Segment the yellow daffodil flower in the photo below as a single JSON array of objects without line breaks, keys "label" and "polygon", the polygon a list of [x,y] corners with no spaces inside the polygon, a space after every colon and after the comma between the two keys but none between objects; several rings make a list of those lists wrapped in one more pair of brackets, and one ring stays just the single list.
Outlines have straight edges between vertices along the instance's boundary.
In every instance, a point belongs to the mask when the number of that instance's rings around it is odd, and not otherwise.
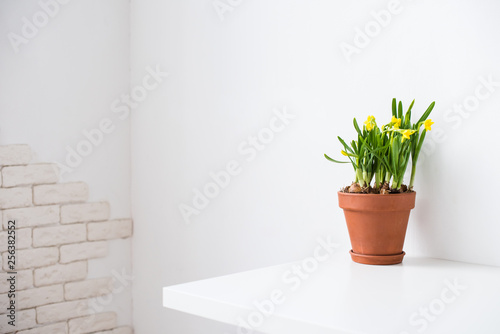
[{"label": "yellow daffodil flower", "polygon": [[374,116],[370,115],[364,123],[366,126],[367,131],[371,131],[376,125],[375,118]]},{"label": "yellow daffodil flower", "polygon": [[425,128],[427,131],[431,131],[431,125],[435,123],[430,119],[427,119],[424,124]]},{"label": "yellow daffodil flower", "polygon": [[341,152],[342,155],[347,156],[349,155],[343,150]]},{"label": "yellow daffodil flower", "polygon": [[417,131],[414,130],[405,130],[401,132],[402,136],[403,134],[401,142],[404,142],[406,138],[407,139],[410,139],[410,136]]},{"label": "yellow daffodil flower", "polygon": [[401,119],[399,118],[394,117],[396,116],[392,116],[391,123],[393,124],[394,128],[399,129],[399,128],[401,124]]}]

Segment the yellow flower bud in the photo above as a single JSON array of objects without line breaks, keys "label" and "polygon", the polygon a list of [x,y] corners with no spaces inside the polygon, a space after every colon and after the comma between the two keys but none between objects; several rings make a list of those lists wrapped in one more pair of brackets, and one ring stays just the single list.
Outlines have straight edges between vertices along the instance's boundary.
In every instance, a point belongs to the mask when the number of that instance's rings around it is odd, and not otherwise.
[{"label": "yellow flower bud", "polygon": [[407,139],[410,139],[410,136],[416,132],[415,130],[405,130],[401,132],[402,136],[403,134],[401,142],[404,142],[406,138]]},{"label": "yellow flower bud", "polygon": [[392,116],[391,123],[393,124],[394,128],[399,129],[401,124],[401,119],[399,118],[394,117],[396,116]]},{"label": "yellow flower bud", "polygon": [[366,127],[367,131],[371,131],[376,125],[375,118],[374,116],[370,115],[364,123]]},{"label": "yellow flower bud", "polygon": [[431,131],[431,125],[435,123],[430,119],[429,119],[425,121],[424,126],[427,131]]}]

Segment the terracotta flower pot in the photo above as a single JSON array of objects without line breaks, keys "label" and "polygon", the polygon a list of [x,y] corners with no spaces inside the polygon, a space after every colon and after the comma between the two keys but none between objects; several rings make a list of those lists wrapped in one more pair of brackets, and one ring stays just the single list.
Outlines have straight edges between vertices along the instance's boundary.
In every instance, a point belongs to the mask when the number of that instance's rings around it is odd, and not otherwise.
[{"label": "terracotta flower pot", "polygon": [[410,211],[415,205],[416,192],[384,195],[374,194],[359,194],[338,192],[339,206],[343,209],[352,246],[350,253],[353,261],[359,263],[377,265],[385,265],[401,263],[405,254],[403,248]]}]

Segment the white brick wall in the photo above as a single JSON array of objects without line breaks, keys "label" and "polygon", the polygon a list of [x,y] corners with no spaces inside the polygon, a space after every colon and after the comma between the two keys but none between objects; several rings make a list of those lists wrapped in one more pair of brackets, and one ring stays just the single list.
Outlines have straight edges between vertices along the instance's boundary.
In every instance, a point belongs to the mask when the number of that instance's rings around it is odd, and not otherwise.
[{"label": "white brick wall", "polygon": [[69,334],[84,334],[91,333],[104,330],[113,329],[116,325],[116,314],[113,312],[106,312],[108,313],[93,314],[89,316],[75,319],[69,320]]},{"label": "white brick wall", "polygon": [[103,240],[123,238],[130,237],[132,234],[132,221],[127,219],[120,220],[116,220],[104,222],[94,223],[88,223],[88,240]]},{"label": "white brick wall", "polygon": [[32,192],[31,188],[27,187],[17,187],[13,188],[0,188],[0,209],[16,208],[21,207],[26,207],[32,205]]},{"label": "white brick wall", "polygon": [[3,294],[0,294],[0,316],[5,317],[5,313],[7,313],[7,308],[8,308],[10,304],[9,300],[8,295],[7,293]]},{"label": "white brick wall", "polygon": [[10,301],[7,295],[10,285],[7,279],[10,275],[5,272],[0,272],[0,333],[33,334],[83,334],[87,333],[118,334],[133,334],[133,329],[127,326],[117,326],[117,316],[114,312],[100,313],[103,306],[96,307],[94,298],[115,293],[112,278],[87,279],[88,261],[108,255],[108,240],[132,237],[132,221],[128,219],[109,220],[110,208],[107,202],[86,203],[89,193],[88,186],[84,182],[64,183],[57,183],[59,178],[58,171],[53,164],[30,164],[33,154],[28,145],[0,146],[0,266],[5,271],[11,270],[8,263],[8,220],[16,220],[16,255],[16,328],[7,324],[6,307]]},{"label": "white brick wall", "polygon": [[41,206],[17,209],[3,210],[3,223],[4,229],[7,229],[7,225],[9,220],[16,220],[16,228],[29,227],[45,225],[57,223],[60,221],[60,208],[56,204],[51,206]]},{"label": "white brick wall", "polygon": [[87,274],[87,261],[82,261],[78,262],[74,262],[69,264],[58,264],[51,266],[40,268],[34,270],[34,282],[35,286],[41,286],[60,283],[76,281],[81,280],[86,278]]},{"label": "white brick wall", "polygon": [[65,300],[72,300],[97,297],[103,295],[110,294],[113,290],[113,280],[110,276],[109,278],[105,278],[88,280],[79,282],[69,283],[65,284],[64,288],[65,296]]},{"label": "white brick wall", "polygon": [[33,246],[36,247],[50,246],[73,243],[85,241],[87,238],[87,233],[85,224],[72,224],[74,225],[61,226],[47,227],[37,228],[33,229]]},{"label": "white brick wall", "polygon": [[69,319],[81,317],[91,314],[90,313],[87,300],[78,300],[74,301],[58,303],[42,306],[36,308],[37,319],[38,323],[42,324],[56,322]]},{"label": "white brick wall", "polygon": [[33,156],[33,153],[31,149],[28,145],[24,145],[16,145],[0,146],[0,166],[5,165],[19,165],[28,164],[31,160]]},{"label": "white brick wall", "polygon": [[50,286],[30,289],[17,292],[16,297],[16,302],[18,309],[25,309],[32,308],[37,306],[44,305],[52,303],[60,302],[64,300],[64,293],[62,285],[54,285]]},{"label": "white brick wall", "polygon": [[[16,249],[23,249],[30,248],[32,244],[32,230],[28,228],[20,229],[15,231],[15,234],[10,237],[16,236],[14,241],[12,238],[9,241],[14,242],[15,240],[15,244]],[[4,252],[8,250],[8,243],[9,239],[8,231],[0,232],[0,252]]]},{"label": "white brick wall", "polygon": [[[57,247],[51,247],[47,248],[43,248],[20,250],[16,251],[16,270],[41,267],[45,266],[52,265],[58,262],[59,256],[59,252]],[[3,266],[3,270],[9,271],[7,259],[8,253],[4,252],[2,254]]]},{"label": "white brick wall", "polygon": [[[27,270],[21,270],[17,271],[16,280],[16,291],[18,291],[34,287],[33,280],[33,270],[29,269]],[[11,275],[5,272],[1,272],[0,275],[0,293],[6,293],[9,289],[10,285],[7,280]]]},{"label": "white brick wall", "polygon": [[[19,330],[18,331],[35,327],[37,326],[36,317],[36,313],[34,309],[27,310],[16,311],[16,317],[15,330]],[[0,321],[0,333],[13,333],[13,327],[6,322],[8,321]]]},{"label": "white brick wall", "polygon": [[84,222],[99,221],[103,221],[109,219],[109,204],[106,202],[99,202],[97,203],[92,203],[74,204],[61,206],[61,223],[65,224],[68,223]]},{"label": "white brick wall", "polygon": [[58,180],[58,167],[54,164],[31,164],[33,165],[3,167],[2,172],[2,181],[3,187],[12,187],[22,185],[56,183]]},{"label": "white brick wall", "polygon": [[50,325],[35,328],[27,330],[21,331],[19,331],[15,334],[67,334],[68,332],[68,327],[66,322],[63,322]]},{"label": "white brick wall", "polygon": [[133,332],[131,328],[129,327],[120,327],[113,330],[106,331],[102,331],[94,333],[95,334],[132,334]]},{"label": "white brick wall", "polygon": [[66,183],[50,185],[37,185],[33,187],[33,201],[36,205],[53,204],[66,203],[83,202],[88,199],[88,188],[87,184],[80,182],[74,183]]},{"label": "white brick wall", "polygon": [[101,241],[95,242],[88,242],[77,244],[65,245],[60,247],[60,263],[67,263],[79,260],[91,259],[96,258],[104,257],[108,254],[108,249],[107,242]]}]

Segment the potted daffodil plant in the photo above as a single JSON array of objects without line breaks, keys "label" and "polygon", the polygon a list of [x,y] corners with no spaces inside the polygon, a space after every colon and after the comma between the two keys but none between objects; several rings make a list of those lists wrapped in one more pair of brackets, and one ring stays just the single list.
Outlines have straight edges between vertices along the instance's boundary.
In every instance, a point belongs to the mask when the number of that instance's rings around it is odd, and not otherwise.
[{"label": "potted daffodil plant", "polygon": [[[392,117],[388,123],[379,126],[374,116],[369,116],[361,128],[355,117],[353,123],[358,138],[349,143],[338,137],[342,147],[341,154],[350,161],[340,161],[324,155],[327,160],[337,163],[350,163],[354,170],[354,183],[338,191],[339,205],[344,211],[352,248],[350,252],[353,261],[365,264],[394,264],[401,263],[405,254],[403,247],[410,211],[415,205],[416,193],[413,189],[418,158],[427,133],[434,123],[429,117],[436,102],[431,103],[427,109],[414,124],[411,119],[414,100],[404,113],[402,102],[392,99]],[[410,180],[408,184],[404,183],[405,173],[411,160]]]}]

